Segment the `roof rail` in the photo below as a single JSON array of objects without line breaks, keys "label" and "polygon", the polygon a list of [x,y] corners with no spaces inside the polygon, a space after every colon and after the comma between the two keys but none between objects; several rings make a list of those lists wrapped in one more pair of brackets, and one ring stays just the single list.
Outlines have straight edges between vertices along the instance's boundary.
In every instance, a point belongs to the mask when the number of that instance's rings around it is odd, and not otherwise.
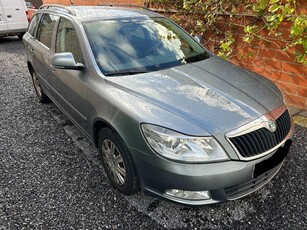
[{"label": "roof rail", "polygon": [[150,11],[152,11],[150,8],[143,6],[131,4],[100,4],[97,6],[102,6],[117,7],[125,7],[138,8]]},{"label": "roof rail", "polygon": [[41,6],[40,5],[39,9],[44,9],[55,8],[64,9],[70,14],[76,16],[76,15],[75,11],[74,11],[66,6],[58,4],[45,4]]}]

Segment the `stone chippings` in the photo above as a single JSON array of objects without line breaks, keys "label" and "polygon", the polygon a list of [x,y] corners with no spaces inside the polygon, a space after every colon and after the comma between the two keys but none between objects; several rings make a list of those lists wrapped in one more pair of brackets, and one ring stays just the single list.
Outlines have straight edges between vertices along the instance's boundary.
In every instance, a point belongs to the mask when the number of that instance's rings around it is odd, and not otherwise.
[{"label": "stone chippings", "polygon": [[194,208],[178,205],[162,200],[145,196],[141,193],[128,197],[121,195],[110,186],[99,161],[95,147],[83,136],[52,103],[44,105],[37,102],[27,69],[25,53],[22,42],[14,38],[0,38],[0,220],[0,230],[5,229],[256,229],[307,229],[306,176],[307,128],[296,126],[296,139],[283,167],[277,176],[265,186],[256,192],[242,199],[222,204]]}]

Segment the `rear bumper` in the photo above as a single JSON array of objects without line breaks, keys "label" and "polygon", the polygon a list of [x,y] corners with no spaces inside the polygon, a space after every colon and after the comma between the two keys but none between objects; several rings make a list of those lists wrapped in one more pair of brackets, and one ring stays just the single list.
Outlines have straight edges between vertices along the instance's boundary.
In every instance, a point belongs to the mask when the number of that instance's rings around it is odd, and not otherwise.
[{"label": "rear bumper", "polygon": [[[234,200],[249,194],[263,186],[273,178],[278,172],[282,166],[286,153],[270,167],[255,178],[254,173],[256,165],[269,160],[285,151],[288,152],[291,144],[289,139],[285,145],[267,156],[256,160],[246,162],[240,161],[230,161],[206,164],[187,164],[170,161],[155,155],[150,156],[133,149],[130,150],[136,162],[139,177],[142,189],[145,193],[158,196],[170,200],[180,203],[190,205],[202,205],[223,202],[229,200]],[[183,199],[166,194],[167,189],[177,189],[185,191],[208,191],[211,198],[201,200]]]},{"label": "rear bumper", "polygon": [[20,28],[22,29],[7,30],[1,30],[0,32],[0,36],[6,36],[17,35],[25,33],[27,30],[27,28]]}]

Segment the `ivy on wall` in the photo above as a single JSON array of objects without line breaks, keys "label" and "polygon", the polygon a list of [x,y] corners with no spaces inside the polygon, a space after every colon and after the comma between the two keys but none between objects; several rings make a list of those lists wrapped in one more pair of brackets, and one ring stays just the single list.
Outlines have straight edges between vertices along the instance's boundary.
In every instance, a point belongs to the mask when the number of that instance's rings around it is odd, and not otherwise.
[{"label": "ivy on wall", "polygon": [[[223,57],[227,58],[231,58],[237,55],[236,48],[236,41],[241,38],[243,43],[252,47],[260,44],[269,45],[274,45],[292,56],[295,61],[300,63],[307,64],[307,16],[298,10],[300,6],[298,0],[200,0],[160,0],[150,1],[144,1],[150,7],[157,9],[164,9],[164,13],[169,13],[174,20],[186,29],[192,34],[206,36],[204,43]],[[246,55],[254,55],[250,53]]]}]

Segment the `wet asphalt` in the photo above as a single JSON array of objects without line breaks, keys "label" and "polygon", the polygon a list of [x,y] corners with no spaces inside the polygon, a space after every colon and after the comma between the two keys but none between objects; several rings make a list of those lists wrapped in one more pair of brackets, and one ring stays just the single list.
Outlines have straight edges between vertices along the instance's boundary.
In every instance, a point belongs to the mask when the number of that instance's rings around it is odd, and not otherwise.
[{"label": "wet asphalt", "polygon": [[307,129],[296,125],[295,132],[296,139],[282,169],[273,180],[256,192],[241,199],[221,204],[192,208],[145,196],[141,193],[128,197],[120,194],[110,186],[97,155],[97,151],[91,142],[57,109],[53,103],[41,104],[37,101],[35,95],[27,68],[24,48],[21,41],[14,37],[9,38],[0,38],[0,229],[168,229],[307,229],[307,198],[306,193],[307,185]]}]

